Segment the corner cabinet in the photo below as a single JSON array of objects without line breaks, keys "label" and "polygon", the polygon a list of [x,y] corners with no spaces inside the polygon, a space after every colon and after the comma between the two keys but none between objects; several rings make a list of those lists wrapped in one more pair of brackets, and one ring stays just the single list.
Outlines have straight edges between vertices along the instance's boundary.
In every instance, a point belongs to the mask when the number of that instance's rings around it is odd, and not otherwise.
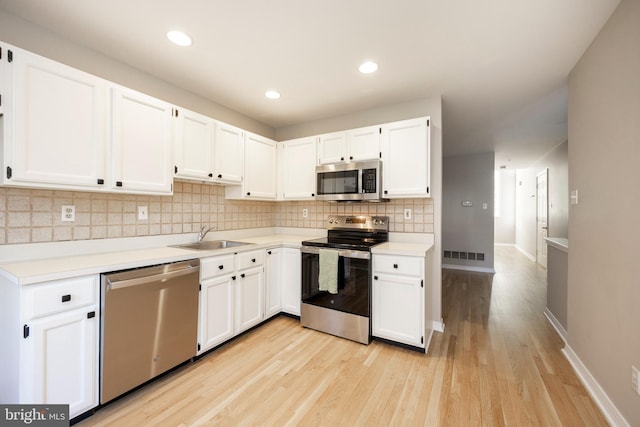
[{"label": "corner cabinet", "polygon": [[172,184],[173,174],[171,156],[173,114],[175,110],[171,105],[155,98],[127,89],[118,87],[112,89],[112,136],[111,157],[112,170],[110,183],[112,189],[121,189],[127,193],[158,194],[172,194]]},{"label": "corner cabinet", "polygon": [[316,175],[315,168],[317,164],[317,137],[308,137],[285,141],[280,143],[279,179],[280,183],[279,200],[313,200],[315,196],[316,186]]},{"label": "corner cabinet", "polygon": [[227,186],[225,189],[225,197],[229,199],[276,200],[277,194],[277,142],[251,133],[246,133],[244,141],[244,178],[241,186]]},{"label": "corner cabinet", "polygon": [[373,336],[423,349],[428,338],[425,334],[425,257],[394,255],[385,255],[373,254],[372,316],[372,332]]},{"label": "corner cabinet", "polygon": [[[81,277],[21,286],[4,282],[0,284],[3,348],[0,357],[5,374],[0,389],[0,401],[29,404],[69,404],[70,417],[75,417],[98,406],[99,338],[99,276]],[[17,306],[8,307],[16,301],[20,301]]]},{"label": "corner cabinet", "polygon": [[430,197],[430,121],[428,117],[389,123],[381,125],[381,158],[383,162],[383,193],[385,198],[417,198]]},{"label": "corner cabinet", "polygon": [[2,98],[3,114],[0,118],[3,169],[1,182],[6,185],[77,190],[99,190],[105,186],[105,170],[108,106],[108,82],[97,77],[17,48],[4,45],[1,56],[2,79],[0,85],[3,89]]}]

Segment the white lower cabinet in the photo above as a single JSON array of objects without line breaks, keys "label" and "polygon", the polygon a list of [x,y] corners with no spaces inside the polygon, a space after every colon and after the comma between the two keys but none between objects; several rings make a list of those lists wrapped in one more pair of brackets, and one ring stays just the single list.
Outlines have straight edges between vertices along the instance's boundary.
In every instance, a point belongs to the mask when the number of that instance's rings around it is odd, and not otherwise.
[{"label": "white lower cabinet", "polygon": [[232,275],[223,275],[225,276],[201,280],[199,324],[199,335],[198,352],[199,354],[224,342],[234,336],[234,289]]},{"label": "white lower cabinet", "polygon": [[[98,405],[99,327],[99,276],[82,277],[22,286],[0,282],[0,299],[1,323],[8,328],[2,330],[3,349],[0,353],[0,361],[3,371],[3,378],[0,385],[0,401],[27,404],[68,404],[71,418],[78,416]],[[15,296],[21,301],[17,306]]]},{"label": "white lower cabinet", "polygon": [[393,255],[379,255],[373,254],[372,331],[373,336],[425,349],[425,262],[424,257]]},{"label": "white lower cabinet", "polygon": [[258,324],[263,321],[264,305],[263,301],[264,285],[264,267],[260,266],[245,270],[240,271],[236,279],[236,334],[244,331]]},{"label": "white lower cabinet", "polygon": [[283,269],[282,266],[282,248],[277,247],[266,249],[265,262],[265,302],[264,310],[265,318],[269,318],[281,312],[282,307],[281,298],[281,278]]},{"label": "white lower cabinet", "polygon": [[282,270],[281,281],[282,303],[282,312],[298,316],[300,316],[301,292],[301,254],[299,248],[294,248],[286,247],[282,249]]}]

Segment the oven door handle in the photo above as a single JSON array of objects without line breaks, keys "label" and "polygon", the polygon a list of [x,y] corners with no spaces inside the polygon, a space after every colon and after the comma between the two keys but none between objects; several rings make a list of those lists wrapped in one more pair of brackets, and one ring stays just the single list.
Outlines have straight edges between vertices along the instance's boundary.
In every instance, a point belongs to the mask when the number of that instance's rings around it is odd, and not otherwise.
[{"label": "oven door handle", "polygon": [[341,249],[322,248],[318,247],[310,246],[301,246],[301,253],[316,254],[320,254],[320,249],[333,250],[338,252],[339,257],[349,258],[366,259],[370,259],[371,255],[369,251],[361,251]]}]

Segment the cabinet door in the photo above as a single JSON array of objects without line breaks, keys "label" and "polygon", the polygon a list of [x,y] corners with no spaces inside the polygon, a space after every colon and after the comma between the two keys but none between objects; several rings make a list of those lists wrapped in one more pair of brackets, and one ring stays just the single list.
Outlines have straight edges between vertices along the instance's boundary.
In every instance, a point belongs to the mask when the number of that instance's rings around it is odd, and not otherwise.
[{"label": "cabinet door", "polygon": [[245,182],[244,189],[246,198],[257,199],[276,199],[277,195],[277,182],[276,178],[277,158],[277,142],[253,134],[247,133],[245,140]]},{"label": "cabinet door", "polygon": [[398,197],[429,197],[429,160],[430,162],[429,118],[416,119],[386,124],[382,126],[382,135],[383,185],[384,196],[389,198]]},{"label": "cabinet door", "polygon": [[177,110],[175,139],[174,144],[175,174],[176,177],[187,179],[194,179],[200,181],[211,181],[213,174],[213,145],[214,123],[213,119],[185,109]]},{"label": "cabinet door", "polygon": [[244,161],[244,135],[241,129],[219,122],[215,124],[214,149],[214,181],[222,183],[240,184],[242,182]]},{"label": "cabinet door", "polygon": [[121,88],[113,88],[112,93],[113,98],[112,137],[112,185],[114,189],[122,189],[123,192],[148,194],[172,194],[173,163],[171,159],[172,127],[172,117],[173,111],[171,105],[159,100],[140,93]]},{"label": "cabinet door", "polygon": [[260,323],[263,319],[263,313],[264,273],[263,266],[251,269],[242,271],[237,274],[236,287],[236,334]]},{"label": "cabinet door", "polygon": [[300,316],[301,291],[301,256],[300,249],[294,248],[283,248],[282,277],[281,281],[282,285],[282,311],[291,314]]},{"label": "cabinet door", "polygon": [[374,272],[372,306],[373,304],[372,315],[373,335],[379,337],[406,344],[420,347],[424,347],[424,338],[423,334],[424,328],[423,303],[424,299],[422,281],[416,278],[397,276],[379,275]]},{"label": "cabinet door", "polygon": [[96,406],[98,402],[98,351],[99,315],[91,308],[81,309],[42,318],[34,321],[29,325],[33,359],[33,365],[26,368],[32,371],[33,394],[27,403],[70,404],[70,417],[76,416]]},{"label": "cabinet door", "polygon": [[348,161],[347,152],[347,136],[346,132],[338,132],[334,133],[319,136],[318,143],[318,160],[320,164],[324,164],[344,162]]},{"label": "cabinet door", "polygon": [[1,101],[5,103],[4,128],[4,159],[6,168],[5,182],[10,184],[36,186],[52,188],[87,189],[102,188],[105,177],[105,161],[107,105],[107,83],[94,76],[21,50],[12,48],[13,62],[4,64],[6,75],[6,91]]},{"label": "cabinet door", "polygon": [[281,311],[281,300],[280,298],[282,262],[282,249],[279,248],[266,249],[265,268],[265,318],[271,317]]},{"label": "cabinet door", "polygon": [[317,164],[317,144],[315,136],[287,141],[282,144],[282,154],[280,168],[280,172],[282,175],[282,192],[284,200],[308,200],[314,198],[316,190],[316,177],[315,168]]},{"label": "cabinet door", "polygon": [[198,332],[199,348],[198,355],[219,344],[220,344],[233,337],[234,333],[234,283],[232,276],[228,275],[213,279],[203,280],[201,284],[201,288],[199,306],[199,328]]},{"label": "cabinet door", "polygon": [[356,161],[378,159],[380,155],[380,138],[381,128],[377,126],[355,129],[348,132],[349,150],[349,161]]}]

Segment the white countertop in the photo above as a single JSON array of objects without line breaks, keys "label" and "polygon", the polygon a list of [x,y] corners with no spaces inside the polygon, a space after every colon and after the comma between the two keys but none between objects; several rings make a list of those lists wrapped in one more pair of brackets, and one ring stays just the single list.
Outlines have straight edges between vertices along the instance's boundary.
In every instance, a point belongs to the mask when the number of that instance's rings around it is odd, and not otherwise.
[{"label": "white countertop", "polygon": [[544,238],[547,242],[548,246],[550,246],[560,250],[568,253],[569,247],[569,242],[567,238],[547,237],[548,238]]},{"label": "white countertop", "polygon": [[310,239],[309,235],[272,234],[253,237],[244,237],[237,239],[251,244],[244,246],[204,251],[164,246],[130,250],[122,250],[82,255],[73,255],[4,263],[0,264],[0,275],[11,282],[20,285],[25,285],[42,282],[80,276],[97,274],[126,269],[198,258],[202,258],[230,253],[266,248],[272,246],[286,245],[295,247],[300,245],[302,240]]},{"label": "white countertop", "polygon": [[433,243],[412,243],[392,242],[388,242],[376,246],[372,248],[372,254],[391,254],[395,255],[418,256],[425,256],[429,251],[433,249]]}]

